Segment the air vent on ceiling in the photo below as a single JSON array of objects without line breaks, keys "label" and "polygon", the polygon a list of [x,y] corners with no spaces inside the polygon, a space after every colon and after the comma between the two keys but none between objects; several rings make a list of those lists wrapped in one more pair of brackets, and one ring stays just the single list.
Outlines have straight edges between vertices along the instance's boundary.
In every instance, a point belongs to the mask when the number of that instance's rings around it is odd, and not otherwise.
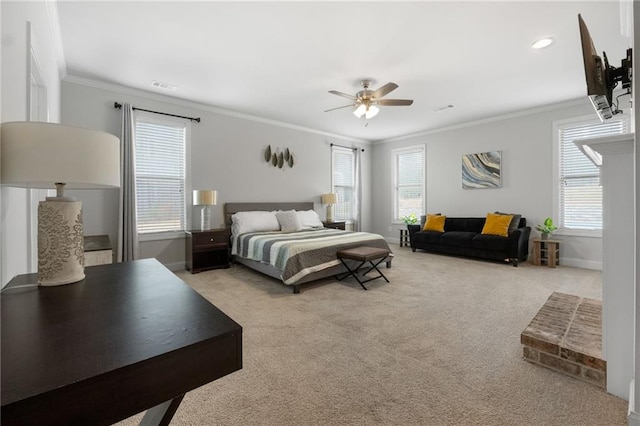
[{"label": "air vent on ceiling", "polygon": [[177,86],[175,85],[170,84],[161,82],[154,80],[151,84],[153,87],[167,90],[174,91],[176,90]]},{"label": "air vent on ceiling", "polygon": [[439,112],[454,108],[454,105],[450,104],[443,106],[432,109],[432,112]]}]

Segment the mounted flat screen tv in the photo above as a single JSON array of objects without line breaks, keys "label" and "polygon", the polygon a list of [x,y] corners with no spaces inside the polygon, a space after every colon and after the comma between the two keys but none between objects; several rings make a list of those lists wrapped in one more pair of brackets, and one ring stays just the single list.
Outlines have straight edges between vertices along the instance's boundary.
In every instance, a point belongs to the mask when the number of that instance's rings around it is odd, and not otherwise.
[{"label": "mounted flat screen tv", "polygon": [[631,94],[632,48],[627,49],[626,56],[622,61],[621,67],[617,68],[610,66],[605,51],[602,57],[598,55],[586,25],[580,14],[578,16],[584,66],[587,89],[587,94],[600,120],[603,121],[610,119],[616,114],[621,113],[617,104],[613,102],[613,89],[621,82],[622,88],[627,90],[627,94]]}]

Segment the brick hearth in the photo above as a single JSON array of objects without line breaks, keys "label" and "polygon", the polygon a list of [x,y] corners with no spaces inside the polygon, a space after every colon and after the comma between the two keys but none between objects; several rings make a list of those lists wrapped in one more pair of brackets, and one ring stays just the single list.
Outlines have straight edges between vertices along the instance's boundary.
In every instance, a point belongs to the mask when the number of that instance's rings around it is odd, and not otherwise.
[{"label": "brick hearth", "polygon": [[525,360],[532,362],[606,389],[606,362],[602,358],[602,306],[600,301],[561,293],[554,292],[549,298],[521,335],[521,342],[524,346],[523,351]]}]

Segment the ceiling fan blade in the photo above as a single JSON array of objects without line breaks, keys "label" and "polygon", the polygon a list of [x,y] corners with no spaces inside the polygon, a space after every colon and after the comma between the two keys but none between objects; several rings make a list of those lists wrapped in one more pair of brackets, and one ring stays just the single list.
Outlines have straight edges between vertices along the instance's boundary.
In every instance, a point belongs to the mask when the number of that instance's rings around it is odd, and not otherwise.
[{"label": "ceiling fan blade", "polygon": [[345,93],[333,90],[332,89],[329,93],[343,97],[354,100],[356,100],[356,97]]},{"label": "ceiling fan blade", "polygon": [[375,99],[378,99],[386,95],[397,88],[398,88],[398,85],[392,82],[389,82],[372,93],[371,97]]},{"label": "ceiling fan blade", "polygon": [[412,105],[413,101],[414,100],[402,99],[379,99],[375,101],[376,104],[386,106],[407,106]]},{"label": "ceiling fan blade", "polygon": [[349,104],[351,105],[347,105],[334,108],[326,110],[323,112],[328,112],[339,109],[350,107],[354,107],[356,105],[354,104]]}]

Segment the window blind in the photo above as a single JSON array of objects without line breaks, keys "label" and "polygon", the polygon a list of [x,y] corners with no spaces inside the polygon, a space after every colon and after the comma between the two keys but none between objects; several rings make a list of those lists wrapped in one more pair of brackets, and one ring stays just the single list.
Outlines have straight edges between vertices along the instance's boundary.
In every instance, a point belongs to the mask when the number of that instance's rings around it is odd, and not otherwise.
[{"label": "window blind", "polygon": [[560,128],[560,224],[562,228],[581,230],[602,230],[602,189],[599,169],[573,142],[578,139],[606,136],[628,132],[627,120],[614,120],[603,123],[595,122],[578,124]]},{"label": "window blind", "polygon": [[413,213],[419,216],[422,214],[423,206],[424,178],[424,149],[421,147],[394,151],[395,181],[395,215],[394,219],[398,220],[402,217]]},{"label": "window blind", "polygon": [[338,203],[333,206],[333,210],[334,220],[350,220],[354,219],[355,203],[355,159],[353,150],[336,147],[332,147],[332,172],[333,192],[337,194]]},{"label": "window blind", "polygon": [[185,229],[185,160],[186,128],[184,124],[170,122],[164,123],[153,122],[139,118],[136,120],[135,137],[136,196],[137,200],[137,224],[139,233],[152,233],[157,232],[180,231]]}]

